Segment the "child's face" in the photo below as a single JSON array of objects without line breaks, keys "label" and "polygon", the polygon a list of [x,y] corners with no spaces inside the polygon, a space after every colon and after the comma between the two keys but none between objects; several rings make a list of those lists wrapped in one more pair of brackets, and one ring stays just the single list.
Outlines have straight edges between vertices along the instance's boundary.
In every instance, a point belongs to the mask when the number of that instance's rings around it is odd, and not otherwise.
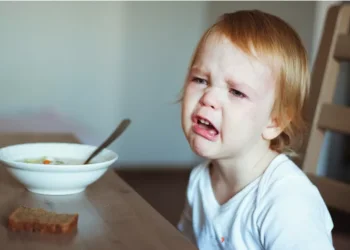
[{"label": "child's face", "polygon": [[182,126],[186,137],[195,153],[201,156],[213,159],[234,157],[241,153],[245,153],[252,149],[257,150],[266,150],[269,144],[267,137],[271,139],[279,134],[270,118],[270,115],[275,96],[275,82],[270,68],[261,61],[257,61],[234,46],[231,41],[225,38],[220,39],[209,37],[197,56],[193,66],[190,70],[184,91],[182,111]]}]

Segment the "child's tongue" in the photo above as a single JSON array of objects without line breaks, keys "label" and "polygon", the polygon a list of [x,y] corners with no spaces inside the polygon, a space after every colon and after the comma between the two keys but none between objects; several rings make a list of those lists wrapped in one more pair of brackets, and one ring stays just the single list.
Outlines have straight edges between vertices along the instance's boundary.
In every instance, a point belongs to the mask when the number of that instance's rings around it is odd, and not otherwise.
[{"label": "child's tongue", "polygon": [[209,134],[213,135],[217,135],[218,133],[218,131],[211,125],[210,124],[208,125],[200,123],[199,122],[199,126],[202,128],[207,130]]}]

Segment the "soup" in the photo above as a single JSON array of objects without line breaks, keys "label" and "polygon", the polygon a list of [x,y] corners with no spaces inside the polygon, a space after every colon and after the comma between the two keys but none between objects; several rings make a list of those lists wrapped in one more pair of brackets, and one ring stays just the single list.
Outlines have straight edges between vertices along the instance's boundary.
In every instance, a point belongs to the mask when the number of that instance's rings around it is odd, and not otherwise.
[{"label": "soup", "polygon": [[21,162],[33,164],[56,165],[79,165],[83,164],[83,161],[81,160],[66,158],[45,157],[40,157],[42,158],[32,158],[21,160],[19,161]]}]

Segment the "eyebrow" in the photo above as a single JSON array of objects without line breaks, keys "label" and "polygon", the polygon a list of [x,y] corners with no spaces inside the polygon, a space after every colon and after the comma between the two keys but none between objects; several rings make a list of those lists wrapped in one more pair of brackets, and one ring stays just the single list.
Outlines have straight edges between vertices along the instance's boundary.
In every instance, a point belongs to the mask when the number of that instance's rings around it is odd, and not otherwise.
[{"label": "eyebrow", "polygon": [[207,71],[201,67],[195,66],[194,66],[190,68],[190,73],[196,73],[201,74],[207,76],[209,76],[210,75],[208,71]]}]

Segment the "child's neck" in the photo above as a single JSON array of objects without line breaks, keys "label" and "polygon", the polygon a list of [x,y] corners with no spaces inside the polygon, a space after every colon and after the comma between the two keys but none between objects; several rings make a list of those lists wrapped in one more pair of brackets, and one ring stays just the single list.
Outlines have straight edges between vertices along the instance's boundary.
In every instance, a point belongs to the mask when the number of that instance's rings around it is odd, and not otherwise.
[{"label": "child's neck", "polygon": [[269,165],[272,160],[278,155],[278,153],[267,148],[266,150],[254,153],[246,154],[239,158],[218,160],[212,160],[211,176],[212,184],[215,195],[219,203],[224,203],[250,183],[263,174],[263,173]]}]

